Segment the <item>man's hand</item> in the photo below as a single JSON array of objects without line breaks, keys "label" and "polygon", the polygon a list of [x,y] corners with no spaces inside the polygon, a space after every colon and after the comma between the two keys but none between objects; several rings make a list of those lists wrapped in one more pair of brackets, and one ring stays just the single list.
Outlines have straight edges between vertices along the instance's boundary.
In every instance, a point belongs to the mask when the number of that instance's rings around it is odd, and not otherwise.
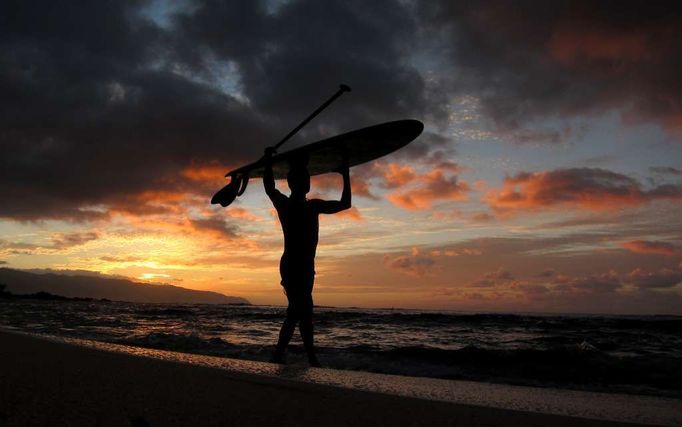
[{"label": "man's hand", "polygon": [[264,158],[268,159],[272,158],[273,155],[276,154],[276,151],[274,147],[266,147],[264,151]]},{"label": "man's hand", "polygon": [[264,155],[261,160],[264,167],[263,178],[263,182],[266,193],[272,199],[274,204],[276,198],[279,193],[275,187],[275,181],[273,176],[272,165],[272,157],[275,152],[274,147],[269,147],[264,150]]}]

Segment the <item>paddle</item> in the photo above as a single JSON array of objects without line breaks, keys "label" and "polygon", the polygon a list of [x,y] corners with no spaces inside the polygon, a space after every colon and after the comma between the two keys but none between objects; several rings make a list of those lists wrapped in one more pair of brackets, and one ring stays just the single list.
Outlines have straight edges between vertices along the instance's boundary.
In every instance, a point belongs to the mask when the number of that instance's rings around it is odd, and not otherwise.
[{"label": "paddle", "polygon": [[[236,197],[241,195],[246,189],[248,182],[248,174],[245,176],[236,176],[232,175],[230,183],[225,186],[212,197],[211,204],[219,204],[223,207],[226,207],[232,203]],[[350,92],[351,88],[347,85],[341,84],[338,91],[299,124],[274,146],[268,149],[274,154],[278,148],[286,142],[302,128],[325,109],[345,92]]]},{"label": "paddle", "polygon": [[330,98],[313,112],[288,134],[273,147],[273,154],[283,144],[288,140],[310,121],[321,112],[325,109],[345,92],[350,92],[351,88],[347,85],[341,84],[339,90]]}]

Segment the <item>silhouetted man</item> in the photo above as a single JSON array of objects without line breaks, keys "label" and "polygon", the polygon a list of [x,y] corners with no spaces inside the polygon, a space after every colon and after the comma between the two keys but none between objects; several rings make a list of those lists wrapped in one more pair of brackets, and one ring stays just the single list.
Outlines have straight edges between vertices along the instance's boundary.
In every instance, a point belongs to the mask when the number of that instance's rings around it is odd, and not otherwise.
[{"label": "silhouetted man", "polygon": [[306,195],[310,190],[310,176],[304,159],[291,165],[287,180],[291,193],[288,198],[276,189],[271,160],[272,149],[267,149],[265,153],[265,168],[263,181],[266,192],[277,211],[284,235],[284,251],[280,263],[281,282],[288,300],[286,318],[281,328],[274,358],[275,363],[282,363],[285,350],[293,335],[297,321],[310,366],[320,366],[315,354],[313,336],[313,325],[312,321],[313,307],[312,293],[314,281],[314,260],[318,243],[319,221],[318,214],[332,214],[351,208],[351,190],[348,165],[346,160],[345,166],[336,171],[343,176],[343,193],[340,201],[325,201],[317,199],[307,200]]}]

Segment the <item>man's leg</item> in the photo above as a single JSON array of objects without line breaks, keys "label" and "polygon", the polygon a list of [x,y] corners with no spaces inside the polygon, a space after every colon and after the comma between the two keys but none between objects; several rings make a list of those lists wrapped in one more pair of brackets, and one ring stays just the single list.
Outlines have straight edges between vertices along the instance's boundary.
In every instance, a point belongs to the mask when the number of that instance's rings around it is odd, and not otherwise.
[{"label": "man's leg", "polygon": [[314,348],[314,335],[312,318],[313,308],[312,295],[310,294],[305,297],[304,307],[302,307],[303,311],[300,321],[299,327],[301,335],[310,365],[315,367],[319,367],[321,366],[316,356]]},{"label": "man's leg", "polygon": [[295,328],[296,324],[296,320],[288,316],[284,321],[280,330],[279,337],[273,360],[273,362],[278,363],[282,363],[284,354],[287,346],[292,338]]},{"label": "man's leg", "polygon": [[278,341],[273,359],[273,363],[282,363],[285,350],[293,336],[297,321],[299,317],[297,311],[296,302],[287,292],[288,305],[285,319],[280,330]]}]

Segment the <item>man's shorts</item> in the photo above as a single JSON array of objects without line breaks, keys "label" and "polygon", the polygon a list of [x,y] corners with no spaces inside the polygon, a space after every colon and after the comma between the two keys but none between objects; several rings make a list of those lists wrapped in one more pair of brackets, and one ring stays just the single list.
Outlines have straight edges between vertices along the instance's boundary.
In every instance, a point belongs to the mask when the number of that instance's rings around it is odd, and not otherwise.
[{"label": "man's shorts", "polygon": [[289,303],[287,311],[287,316],[291,319],[302,319],[312,316],[313,308],[312,292],[313,288],[315,274],[313,262],[293,262],[284,258],[280,261],[280,272],[282,279],[281,284],[284,288]]}]

